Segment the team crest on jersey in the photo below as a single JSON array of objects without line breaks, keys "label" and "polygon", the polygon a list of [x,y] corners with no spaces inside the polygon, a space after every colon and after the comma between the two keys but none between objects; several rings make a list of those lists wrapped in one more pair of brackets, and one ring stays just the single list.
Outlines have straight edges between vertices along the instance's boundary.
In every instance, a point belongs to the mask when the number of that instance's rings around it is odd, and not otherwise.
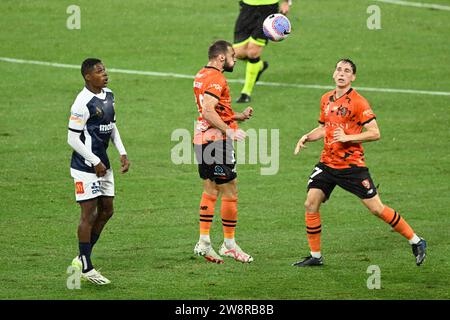
[{"label": "team crest on jersey", "polygon": [[102,118],[104,114],[103,110],[99,107],[96,106],[96,115],[98,118]]},{"label": "team crest on jersey", "polygon": [[366,179],[361,182],[363,186],[367,189],[370,189],[371,186],[370,185],[369,179]]},{"label": "team crest on jersey", "polygon": [[346,115],[351,113],[348,108],[341,105],[342,106],[339,106],[337,111],[336,114],[337,115],[341,115],[339,116],[345,117]]}]

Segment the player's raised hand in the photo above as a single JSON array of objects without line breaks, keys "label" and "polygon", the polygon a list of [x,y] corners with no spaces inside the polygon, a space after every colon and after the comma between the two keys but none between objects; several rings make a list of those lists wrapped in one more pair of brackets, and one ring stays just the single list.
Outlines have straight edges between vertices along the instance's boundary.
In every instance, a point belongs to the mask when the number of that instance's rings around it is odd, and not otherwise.
[{"label": "player's raised hand", "polygon": [[243,141],[246,137],[246,132],[240,129],[232,130],[234,129],[228,129],[226,132],[227,135],[230,139],[239,141]]},{"label": "player's raised hand", "polygon": [[294,153],[294,155],[296,155],[303,149],[307,148],[307,146],[305,144],[308,138],[307,135],[303,135],[299,140],[296,146]]},{"label": "player's raised hand", "polygon": [[100,161],[95,167],[95,171],[97,176],[100,177],[101,177],[105,176],[107,168],[106,170],[106,168],[104,164]]},{"label": "player's raised hand", "polygon": [[125,173],[128,172],[130,164],[130,161],[128,160],[127,155],[122,155],[120,156],[121,166],[121,173]]}]

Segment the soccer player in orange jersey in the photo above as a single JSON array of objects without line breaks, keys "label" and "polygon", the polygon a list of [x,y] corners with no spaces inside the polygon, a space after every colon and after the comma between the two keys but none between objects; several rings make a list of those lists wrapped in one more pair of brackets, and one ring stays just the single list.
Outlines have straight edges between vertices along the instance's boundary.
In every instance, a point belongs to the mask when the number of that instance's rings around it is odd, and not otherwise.
[{"label": "soccer player in orange jersey", "polygon": [[[242,113],[234,112],[231,107],[230,91],[223,72],[232,72],[235,62],[235,53],[231,44],[223,40],[218,40],[209,47],[208,53],[209,63],[196,74],[194,81],[194,92],[199,114],[195,130],[194,147],[200,176],[203,181],[203,192],[200,204],[200,238],[194,249],[194,253],[203,257],[208,261],[216,263],[224,263],[222,256],[229,256],[240,262],[248,263],[254,259],[239,247],[235,240],[235,230],[237,222],[237,203],[238,197],[233,140],[242,141],[246,136],[245,132],[238,128],[237,121],[245,121],[252,116],[253,108],[247,107]],[[221,210],[224,239],[218,255],[212,247],[210,237],[210,228],[214,215],[215,205],[218,197],[221,197]]]},{"label": "soccer player in orange jersey", "polygon": [[293,264],[298,267],[317,266],[324,265],[320,247],[321,223],[319,210],[321,203],[328,199],[336,185],[358,196],[362,202],[373,214],[392,226],[393,229],[407,239],[411,245],[417,266],[421,265],[426,255],[426,241],[415,234],[413,230],[397,211],[382,203],[364,161],[363,142],[375,141],[380,139],[380,132],[376,121],[376,117],[368,102],[352,88],[352,83],[356,77],[356,66],[350,59],[340,59],[337,64],[333,76],[337,88],[322,96],[319,126],[301,137],[296,146],[294,153],[297,154],[306,147],[306,143],[324,139],[324,147],[320,161],[315,167],[309,179],[307,197],[305,204],[306,211],[305,215],[307,238],[311,252],[309,256]]}]

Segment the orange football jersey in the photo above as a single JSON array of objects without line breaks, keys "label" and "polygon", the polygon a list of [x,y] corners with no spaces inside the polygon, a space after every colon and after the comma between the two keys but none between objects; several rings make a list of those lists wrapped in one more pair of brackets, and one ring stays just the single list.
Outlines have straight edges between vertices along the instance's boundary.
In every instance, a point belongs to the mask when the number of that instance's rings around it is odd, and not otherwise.
[{"label": "orange football jersey", "polygon": [[335,96],[335,90],[329,92],[322,96],[321,103],[321,110],[319,122],[325,126],[324,148],[322,152],[320,161],[326,165],[337,169],[348,168],[354,166],[365,167],[364,154],[362,143],[347,142],[343,143],[335,141],[333,135],[336,128],[342,128],[347,135],[357,134],[361,133],[365,124],[376,118],[367,100],[360,95],[352,88],[337,100]]},{"label": "orange football jersey", "polygon": [[195,99],[199,114],[195,128],[194,143],[197,144],[203,144],[208,142],[222,139],[226,139],[225,135],[219,130],[211,127],[211,126],[206,120],[202,118],[202,105],[205,94],[209,94],[219,100],[219,102],[215,109],[218,114],[225,123],[232,129],[237,129],[238,127],[237,123],[234,119],[234,113],[231,107],[231,100],[229,87],[225,77],[221,71],[213,67],[206,66],[199,71],[196,75],[193,83]]}]

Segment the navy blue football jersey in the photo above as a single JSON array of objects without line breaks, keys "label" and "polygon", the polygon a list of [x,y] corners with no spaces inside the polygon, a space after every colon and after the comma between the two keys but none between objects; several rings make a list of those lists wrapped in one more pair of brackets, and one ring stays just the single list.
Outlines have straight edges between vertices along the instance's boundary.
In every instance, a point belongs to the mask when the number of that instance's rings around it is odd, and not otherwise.
[{"label": "navy blue football jersey", "polygon": [[[107,169],[111,168],[107,152],[108,147],[115,121],[114,98],[112,91],[104,87],[101,93],[95,94],[85,87],[78,95],[71,108],[71,114],[69,122],[69,130],[81,133],[80,139],[87,148],[100,159]],[[95,169],[93,165],[74,150],[71,160],[71,168],[82,171],[91,173],[95,173]]]}]

